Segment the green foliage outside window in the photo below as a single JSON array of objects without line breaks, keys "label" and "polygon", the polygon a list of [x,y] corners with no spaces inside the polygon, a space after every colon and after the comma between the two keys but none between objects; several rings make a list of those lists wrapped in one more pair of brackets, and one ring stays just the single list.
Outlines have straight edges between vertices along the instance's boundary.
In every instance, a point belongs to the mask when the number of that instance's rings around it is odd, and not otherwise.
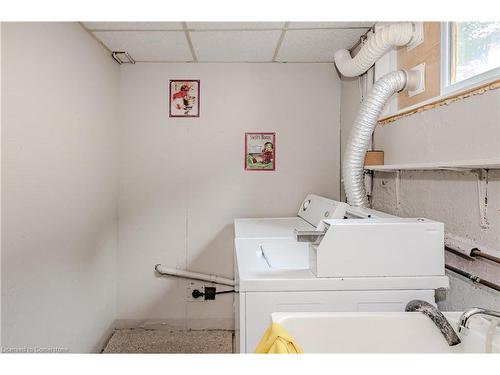
[{"label": "green foliage outside window", "polygon": [[457,82],[496,68],[500,66],[500,22],[459,22],[453,24],[452,32],[455,34],[453,39],[456,43],[454,51],[455,60],[454,73],[452,70],[452,83]]}]

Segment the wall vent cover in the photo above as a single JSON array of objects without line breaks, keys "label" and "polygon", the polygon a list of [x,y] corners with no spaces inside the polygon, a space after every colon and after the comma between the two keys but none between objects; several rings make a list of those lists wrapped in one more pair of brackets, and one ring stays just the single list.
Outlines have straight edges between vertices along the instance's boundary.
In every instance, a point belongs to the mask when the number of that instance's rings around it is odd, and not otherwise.
[{"label": "wall vent cover", "polygon": [[125,63],[128,64],[135,64],[135,60],[131,57],[129,53],[124,51],[113,51],[112,54],[113,59],[120,64],[120,65]]}]

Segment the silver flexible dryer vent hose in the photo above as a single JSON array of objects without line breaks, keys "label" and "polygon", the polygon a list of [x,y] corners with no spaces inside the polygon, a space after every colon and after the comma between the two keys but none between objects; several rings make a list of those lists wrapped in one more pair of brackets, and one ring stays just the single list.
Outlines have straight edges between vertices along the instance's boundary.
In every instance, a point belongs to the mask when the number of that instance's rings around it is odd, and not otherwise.
[{"label": "silver flexible dryer vent hose", "polygon": [[386,74],[376,82],[368,95],[361,104],[359,111],[349,135],[343,161],[343,171],[344,187],[348,203],[353,206],[367,207],[368,203],[364,186],[364,181],[363,177],[365,156],[370,144],[371,138],[377,124],[379,118],[386,104],[393,94],[402,90],[407,86],[407,74],[403,69]]}]

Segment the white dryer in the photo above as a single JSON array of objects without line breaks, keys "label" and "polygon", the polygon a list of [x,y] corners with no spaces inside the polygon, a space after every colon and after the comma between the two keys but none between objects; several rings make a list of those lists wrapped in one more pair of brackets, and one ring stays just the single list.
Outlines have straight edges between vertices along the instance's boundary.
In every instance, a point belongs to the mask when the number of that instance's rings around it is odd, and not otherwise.
[{"label": "white dryer", "polygon": [[[409,300],[420,299],[434,303],[435,289],[448,287],[448,279],[444,273],[444,250],[442,244],[442,224],[425,219],[402,219],[374,210],[351,207],[343,203],[310,194],[301,204],[297,217],[242,219],[235,219],[235,274],[237,294],[235,302],[236,348],[239,353],[252,353],[270,322],[272,312],[370,311],[403,311]],[[333,272],[331,277],[318,277],[310,263],[323,260],[353,259],[360,262],[361,269],[369,269],[371,253],[365,247],[372,242],[363,236],[366,227],[361,219],[367,220],[370,229],[366,234],[374,237],[373,257],[378,256],[377,249],[384,248],[380,256],[395,256],[394,267],[384,267],[385,275],[380,275],[370,269],[369,276],[342,276],[345,270],[353,271],[352,263],[343,267],[326,268],[324,272]],[[418,259],[420,238],[408,239],[399,245],[400,239],[397,234],[401,229],[403,234],[424,238],[425,256],[412,267],[405,267],[402,274],[396,266],[405,260],[405,251],[413,259]],[[354,242],[346,245],[351,253],[359,247],[363,259],[357,259],[352,253],[348,259],[342,252],[342,241],[350,241],[345,223],[353,232]],[[309,232],[320,238],[325,236],[324,244],[297,241],[297,234]],[[386,247],[380,243],[393,229],[395,237],[385,242]]]}]

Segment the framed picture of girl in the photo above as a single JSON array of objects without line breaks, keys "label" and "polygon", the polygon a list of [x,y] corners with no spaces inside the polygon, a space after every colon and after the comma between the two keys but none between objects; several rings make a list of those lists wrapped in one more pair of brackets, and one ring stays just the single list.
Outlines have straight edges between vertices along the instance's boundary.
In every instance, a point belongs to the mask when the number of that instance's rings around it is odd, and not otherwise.
[{"label": "framed picture of girl", "polygon": [[267,132],[251,133],[247,132],[245,135],[245,170],[268,171],[274,171],[276,168],[276,133],[272,132]]},{"label": "framed picture of girl", "polygon": [[169,97],[169,117],[199,117],[200,109],[200,80],[170,80]]}]

